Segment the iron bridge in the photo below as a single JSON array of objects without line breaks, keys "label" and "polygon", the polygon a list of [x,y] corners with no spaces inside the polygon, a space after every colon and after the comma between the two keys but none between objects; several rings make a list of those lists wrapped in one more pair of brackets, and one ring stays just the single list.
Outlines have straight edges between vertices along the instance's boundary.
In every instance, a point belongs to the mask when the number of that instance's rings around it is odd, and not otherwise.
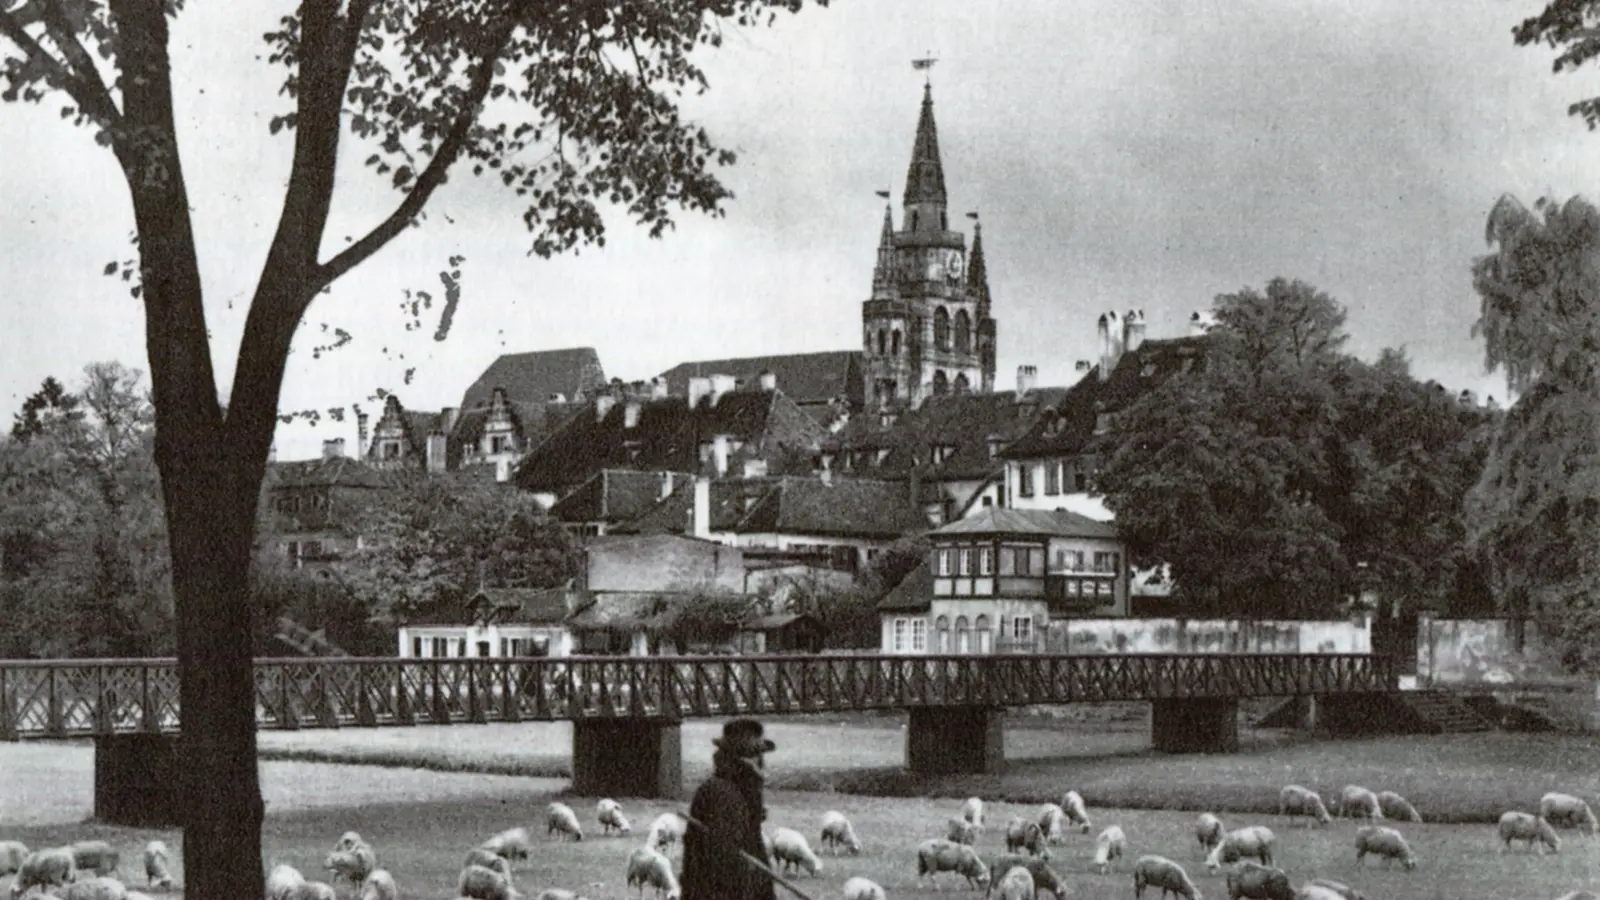
[{"label": "iron bridge", "polygon": [[[948,706],[1002,707],[1111,701],[1379,693],[1395,690],[1395,669],[1389,657],[1364,654],[1258,654],[917,656],[824,654],[791,656],[485,658],[467,659],[325,658],[259,659],[255,665],[258,728],[277,730],[623,718],[669,719]],[[178,670],[174,659],[106,659],[94,660],[0,662],[0,741],[179,731]]]}]

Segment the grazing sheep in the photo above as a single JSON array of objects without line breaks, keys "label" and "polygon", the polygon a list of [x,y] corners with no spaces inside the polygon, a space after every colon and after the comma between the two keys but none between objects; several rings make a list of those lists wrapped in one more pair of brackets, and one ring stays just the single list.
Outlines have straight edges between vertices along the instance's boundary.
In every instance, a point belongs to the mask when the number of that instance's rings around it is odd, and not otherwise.
[{"label": "grazing sheep", "polygon": [[1370,821],[1377,821],[1383,818],[1381,807],[1375,793],[1367,788],[1355,785],[1347,785],[1342,789],[1339,800],[1339,816],[1350,818],[1364,818]]},{"label": "grazing sheep", "polygon": [[127,894],[126,888],[118,879],[102,876],[98,876],[77,880],[51,892],[61,900],[126,900]]},{"label": "grazing sheep", "polygon": [[1136,900],[1140,900],[1146,887],[1161,887],[1163,899],[1168,893],[1194,900],[1202,900],[1202,895],[1182,867],[1169,859],[1156,855],[1144,855],[1136,860],[1133,875]]},{"label": "grazing sheep", "polygon": [[332,885],[319,881],[302,881],[291,888],[288,896],[290,900],[338,900],[337,893]]},{"label": "grazing sheep", "polygon": [[639,886],[641,896],[645,885],[653,886],[658,897],[663,897],[667,900],[680,900],[681,888],[670,863],[663,854],[646,846],[637,848],[629,856],[627,866],[627,887]]},{"label": "grazing sheep", "polygon": [[804,836],[796,830],[787,827],[775,829],[772,839],[771,857],[775,863],[781,863],[784,872],[802,868],[810,875],[819,875],[823,869],[822,862],[809,846]]},{"label": "grazing sheep", "polygon": [[1087,813],[1086,806],[1082,798],[1076,790],[1068,790],[1063,796],[1060,805],[1070,823],[1075,825],[1081,833],[1088,834],[1092,828],[1091,821]]},{"label": "grazing sheep", "polygon": [[646,845],[664,854],[670,846],[681,842],[688,824],[680,815],[669,812],[660,815],[653,822],[647,834]]},{"label": "grazing sheep", "polygon": [[334,848],[335,851],[341,851],[353,849],[356,846],[367,843],[358,832],[348,831],[341,836]]},{"label": "grazing sheep", "polygon": [[1390,860],[1399,860],[1408,871],[1416,867],[1416,857],[1400,832],[1392,828],[1368,825],[1358,829],[1356,836],[1357,864],[1360,864],[1366,854],[1371,853],[1385,860],[1384,866],[1388,866]]},{"label": "grazing sheep", "polygon": [[323,868],[334,873],[333,882],[337,884],[342,881],[350,882],[353,890],[358,890],[362,882],[377,868],[375,854],[369,844],[361,843],[345,850],[337,850],[329,854],[325,859]]},{"label": "grazing sheep", "polygon": [[304,881],[302,874],[295,868],[286,864],[278,864],[272,868],[265,884],[265,892],[267,900],[288,900],[296,887]]},{"label": "grazing sheep", "polygon": [[1312,882],[1302,886],[1295,896],[1297,900],[1348,900],[1343,895],[1323,884]]},{"label": "grazing sheep", "polygon": [[1047,843],[1054,844],[1064,843],[1066,827],[1068,822],[1065,812],[1057,803],[1046,803],[1041,807],[1037,817],[1037,821],[1046,838]]},{"label": "grazing sheep", "polygon": [[1540,817],[1556,827],[1573,827],[1589,835],[1596,834],[1597,826],[1596,818],[1587,803],[1576,796],[1557,792],[1549,792],[1542,796],[1540,803]]},{"label": "grazing sheep", "polygon": [[970,797],[963,803],[962,816],[964,820],[981,829],[984,825],[984,803],[982,799],[977,797]]},{"label": "grazing sheep", "polygon": [[631,824],[616,801],[606,798],[599,801],[597,805],[597,819],[602,826],[602,834],[609,835],[614,829],[618,834],[627,835],[632,833]]},{"label": "grazing sheep", "polygon": [[988,891],[993,889],[996,879],[1002,877],[1013,868],[1020,867],[1027,869],[1033,879],[1036,891],[1047,891],[1059,898],[1065,897],[1068,891],[1062,878],[1042,859],[1022,855],[1006,854],[994,858],[989,865],[990,878]]},{"label": "grazing sheep", "polygon": [[931,839],[918,845],[918,876],[919,886],[924,876],[933,875],[936,881],[939,873],[947,871],[954,872],[966,878],[969,886],[978,887],[988,886],[990,874],[988,869],[970,846],[945,840]]},{"label": "grazing sheep", "polygon": [[1498,834],[1503,843],[1501,853],[1510,848],[1512,840],[1522,840],[1530,850],[1536,848],[1542,856],[1546,847],[1555,854],[1559,852],[1561,840],[1548,821],[1525,812],[1509,811],[1501,816],[1498,823]]},{"label": "grazing sheep", "polygon": [[946,839],[952,842],[970,846],[976,843],[979,827],[965,819],[953,818],[948,820]]},{"label": "grazing sheep", "polygon": [[1024,849],[1031,855],[1036,855],[1046,859],[1050,857],[1043,832],[1038,823],[1021,817],[1015,817],[1008,821],[1005,838],[1005,845],[1008,852]]},{"label": "grazing sheep", "polygon": [[1234,863],[1244,858],[1257,858],[1263,865],[1272,866],[1272,849],[1275,843],[1275,834],[1266,826],[1248,826],[1227,832],[1206,858],[1206,867],[1213,873],[1219,870],[1222,865]]},{"label": "grazing sheep", "polygon": [[1368,900],[1364,894],[1343,883],[1323,878],[1317,878],[1306,883],[1302,888],[1302,898],[1306,889],[1313,887],[1319,888],[1331,892],[1344,900]]},{"label": "grazing sheep", "polygon": [[398,895],[397,886],[391,873],[384,869],[375,869],[361,882],[357,896],[359,900],[397,900]]},{"label": "grazing sheep", "polygon": [[510,878],[503,872],[477,865],[471,865],[464,868],[459,877],[457,894],[462,898],[474,898],[474,900],[512,900],[513,894]]},{"label": "grazing sheep", "polygon": [[1377,798],[1381,814],[1388,819],[1421,824],[1423,820],[1413,805],[1396,792],[1386,790],[1378,793]]},{"label": "grazing sheep", "polygon": [[1025,867],[1014,867],[1001,878],[998,885],[998,894],[1001,900],[1034,900],[1035,894],[1035,886],[1032,876]]},{"label": "grazing sheep", "polygon": [[1306,816],[1312,818],[1319,824],[1326,825],[1331,821],[1331,816],[1318,793],[1299,785],[1291,784],[1283,787],[1280,792],[1280,801],[1279,808],[1280,814],[1289,818],[1292,824],[1296,816]]},{"label": "grazing sheep", "polygon": [[20,870],[22,864],[30,852],[26,845],[18,841],[0,841],[0,876],[13,874]]},{"label": "grazing sheep", "polygon": [[153,900],[153,898],[146,894],[133,890],[126,891],[124,900]]},{"label": "grazing sheep", "polygon": [[1208,853],[1221,842],[1225,831],[1224,825],[1218,817],[1208,812],[1200,815],[1196,821],[1195,834],[1203,853]]},{"label": "grazing sheep", "polygon": [[1248,898],[1255,900],[1295,900],[1295,891],[1286,874],[1281,868],[1263,866],[1247,861],[1237,869],[1228,873],[1226,879],[1229,900]]},{"label": "grazing sheep", "polygon": [[840,811],[830,810],[823,815],[821,830],[821,845],[825,848],[831,848],[836,854],[841,846],[852,855],[860,853],[861,845],[850,821]]},{"label": "grazing sheep", "polygon": [[886,894],[883,888],[875,882],[863,877],[851,877],[844,883],[842,891],[844,900],[886,900]]},{"label": "grazing sheep", "polygon": [[1126,837],[1122,827],[1115,825],[1111,825],[1104,829],[1097,838],[1094,861],[1097,871],[1101,874],[1107,874],[1110,870],[1111,862],[1122,857],[1124,853],[1126,844]]},{"label": "grazing sheep", "polygon": [[174,884],[169,869],[169,851],[165,843],[159,840],[152,840],[147,843],[143,853],[143,862],[148,886],[159,886],[170,889]]},{"label": "grazing sheep", "polygon": [[25,894],[29,888],[37,886],[43,888],[64,885],[76,879],[77,867],[74,853],[70,846],[42,849],[29,854],[24,860],[11,886],[11,897],[15,900]]},{"label": "grazing sheep", "polygon": [[576,814],[571,807],[563,803],[556,802],[549,805],[547,813],[547,834],[557,834],[559,840],[564,840],[566,836],[571,836],[576,841],[581,841],[583,837],[581,826]]},{"label": "grazing sheep", "polygon": [[103,876],[117,871],[119,864],[119,853],[104,841],[96,840],[73,842],[71,849],[77,869],[81,871],[92,871],[97,875]]},{"label": "grazing sheep", "polygon": [[469,851],[463,863],[463,867],[476,865],[504,872],[509,875],[511,871],[508,859],[495,853],[486,846],[480,846]]},{"label": "grazing sheep", "polygon": [[523,827],[518,827],[499,832],[478,846],[492,854],[510,860],[518,861],[527,859],[531,850],[532,839],[527,829]]}]

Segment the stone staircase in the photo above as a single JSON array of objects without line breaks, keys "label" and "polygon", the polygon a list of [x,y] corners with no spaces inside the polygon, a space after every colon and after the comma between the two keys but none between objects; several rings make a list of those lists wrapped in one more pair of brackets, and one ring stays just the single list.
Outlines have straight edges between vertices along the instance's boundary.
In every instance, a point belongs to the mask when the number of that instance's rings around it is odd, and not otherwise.
[{"label": "stone staircase", "polygon": [[1392,696],[1411,711],[1421,726],[1424,733],[1445,734],[1482,732],[1493,730],[1494,724],[1474,709],[1458,696],[1448,691],[1420,690],[1400,692]]}]

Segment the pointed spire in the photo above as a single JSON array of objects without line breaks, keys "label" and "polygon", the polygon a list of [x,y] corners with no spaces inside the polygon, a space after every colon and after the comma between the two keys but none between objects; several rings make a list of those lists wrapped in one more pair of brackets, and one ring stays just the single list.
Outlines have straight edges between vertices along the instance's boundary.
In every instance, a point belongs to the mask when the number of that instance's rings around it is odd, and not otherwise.
[{"label": "pointed spire", "polygon": [[991,316],[990,295],[981,235],[981,222],[975,222],[973,228],[973,239],[967,267],[967,285],[968,295],[976,300],[976,316],[980,322]]},{"label": "pointed spire", "polygon": [[[893,229],[892,206],[886,202],[885,214],[881,231],[872,285],[874,296],[893,287],[894,281]],[[886,197],[888,192],[879,192]]]},{"label": "pointed spire", "polygon": [[[917,206],[932,207],[922,215],[917,228],[907,222],[908,230],[939,230],[938,212],[944,210],[947,200],[931,96],[931,85],[926,85],[902,204],[908,211]],[[930,217],[927,212],[935,213]]]}]

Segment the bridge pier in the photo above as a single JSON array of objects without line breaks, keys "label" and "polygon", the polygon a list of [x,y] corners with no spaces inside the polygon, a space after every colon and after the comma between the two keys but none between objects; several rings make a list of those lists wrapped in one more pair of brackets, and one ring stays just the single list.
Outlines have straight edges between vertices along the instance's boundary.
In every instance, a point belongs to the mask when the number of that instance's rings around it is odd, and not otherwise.
[{"label": "bridge pier", "polygon": [[1239,745],[1237,698],[1176,698],[1151,700],[1151,727],[1153,747],[1159,751],[1171,753],[1225,753],[1238,751]]},{"label": "bridge pier", "polygon": [[673,720],[612,719],[587,719],[573,721],[572,792],[582,796],[606,797],[679,798],[683,792],[681,736],[681,722]]},{"label": "bridge pier", "polygon": [[1004,708],[960,706],[956,707],[914,707],[910,709],[906,740],[906,768],[913,772],[932,775],[961,774],[997,774],[1004,769]]},{"label": "bridge pier", "polygon": [[179,736],[158,734],[109,734],[94,738],[94,818],[102,823],[136,827],[162,827],[183,826],[180,781],[182,774],[178,752]]}]

